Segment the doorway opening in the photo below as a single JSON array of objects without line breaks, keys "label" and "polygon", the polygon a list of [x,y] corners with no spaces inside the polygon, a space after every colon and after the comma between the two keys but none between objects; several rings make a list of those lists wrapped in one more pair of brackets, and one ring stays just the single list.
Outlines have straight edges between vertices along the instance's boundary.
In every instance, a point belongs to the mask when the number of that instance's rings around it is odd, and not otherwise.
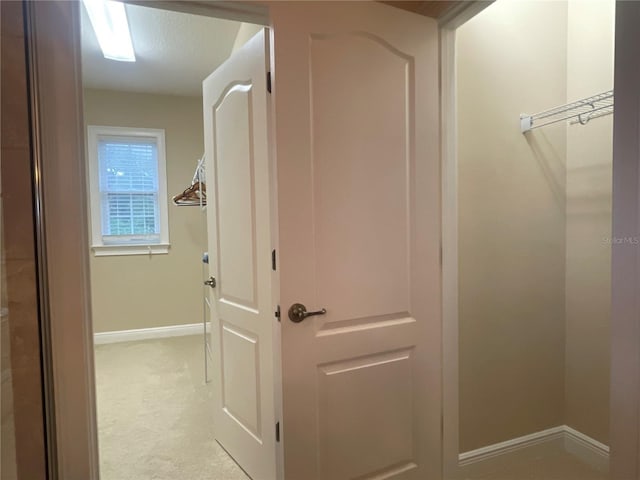
[{"label": "doorway opening", "polygon": [[92,1],[81,7],[84,124],[86,143],[91,250],[90,261],[92,312],[94,334],[98,437],[101,479],[122,480],[128,478],[219,478],[238,480],[249,479],[240,460],[229,455],[214,429],[214,402],[219,393],[213,369],[217,352],[211,341],[213,266],[208,261],[210,249],[207,220],[207,186],[203,116],[203,81],[225,64],[230,56],[242,56],[242,47],[265,28],[260,25],[139,5],[96,2],[107,10],[122,7],[113,16],[123,15],[130,34],[133,56],[118,62],[101,37],[100,20],[90,8]]},{"label": "doorway opening", "polygon": [[455,99],[455,117],[448,120],[457,133],[447,143],[452,168],[445,175],[445,240],[444,265],[445,282],[444,352],[445,478],[529,478],[608,479],[609,458],[611,274],[611,247],[617,240],[611,236],[614,2],[510,2],[498,0],[454,30],[445,31],[455,82],[448,96]]}]

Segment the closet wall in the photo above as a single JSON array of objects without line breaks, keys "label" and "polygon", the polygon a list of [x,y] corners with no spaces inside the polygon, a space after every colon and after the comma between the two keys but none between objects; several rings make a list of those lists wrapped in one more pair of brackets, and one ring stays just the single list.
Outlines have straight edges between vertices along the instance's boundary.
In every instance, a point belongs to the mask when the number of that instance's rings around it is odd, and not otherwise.
[{"label": "closet wall", "polygon": [[[202,269],[201,258],[205,226],[201,211],[196,207],[175,207],[167,197],[171,248],[167,255],[91,256],[90,264],[94,331],[101,332],[197,323],[202,321]],[[84,119],[86,125],[104,125],[130,127],[161,128],[165,130],[167,173],[167,185],[169,197],[181,192],[190,184],[197,162],[203,152],[202,102],[200,97],[189,97],[86,89],[84,93]]]},{"label": "closet wall", "polygon": [[464,452],[562,424],[564,404],[565,306],[565,182],[566,134],[563,126],[551,127],[527,137],[520,133],[519,114],[565,103],[566,96],[566,45],[567,5],[563,2],[520,2],[498,1],[457,30],[457,72],[459,192],[459,399],[460,452]]},{"label": "closet wall", "polygon": [[[613,115],[591,121],[587,125],[567,127],[567,142],[566,309],[566,402],[565,418],[568,425],[608,445],[609,411],[611,238],[612,150]],[[567,94],[570,101],[613,89],[614,1],[587,1],[571,0],[568,4],[568,51]]]},{"label": "closet wall", "polygon": [[608,443],[610,260],[612,116],[598,119],[585,126],[567,126],[562,123],[521,134],[518,119],[520,113],[534,113],[612,88],[614,1],[512,2],[499,0],[457,31],[459,206],[459,338],[460,452],[467,451],[553,427],[566,424],[602,442]]}]

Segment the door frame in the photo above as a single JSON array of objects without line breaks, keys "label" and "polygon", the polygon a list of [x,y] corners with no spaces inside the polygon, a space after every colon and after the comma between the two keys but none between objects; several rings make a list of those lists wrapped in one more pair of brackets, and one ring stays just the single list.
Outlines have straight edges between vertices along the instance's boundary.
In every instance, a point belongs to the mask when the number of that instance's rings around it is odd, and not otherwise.
[{"label": "door frame", "polygon": [[454,478],[458,475],[459,426],[458,411],[459,406],[458,325],[458,207],[457,196],[458,186],[457,177],[458,173],[456,111],[456,72],[455,63],[456,41],[456,29],[489,6],[493,1],[474,0],[473,2],[464,2],[441,19],[439,23],[440,29],[441,139],[442,245],[442,353],[443,357],[442,408],[442,419],[443,479]]},{"label": "door frame", "polygon": [[[610,480],[640,479],[640,304],[637,300],[640,291],[640,157],[640,60],[633,46],[640,44],[640,31],[636,28],[640,20],[640,3],[616,0],[614,85],[617,99],[614,113],[612,238],[636,239],[634,242],[612,242],[611,373],[610,390]],[[460,471],[458,456],[459,452],[458,277],[457,133],[456,128],[456,107],[455,30],[494,1],[476,0],[470,4],[454,10],[441,19],[441,112],[443,271],[443,480],[456,479]]]},{"label": "door frame", "polygon": [[640,3],[617,0],[615,16],[615,50],[614,83],[616,102],[614,113],[613,168],[613,215],[612,238],[633,238],[634,242],[613,242],[612,257],[611,391],[610,412],[610,470],[611,480],[638,479],[640,474],[640,304],[637,300],[640,290],[640,204],[640,59],[633,47],[640,44],[640,30],[636,27],[640,21]]}]

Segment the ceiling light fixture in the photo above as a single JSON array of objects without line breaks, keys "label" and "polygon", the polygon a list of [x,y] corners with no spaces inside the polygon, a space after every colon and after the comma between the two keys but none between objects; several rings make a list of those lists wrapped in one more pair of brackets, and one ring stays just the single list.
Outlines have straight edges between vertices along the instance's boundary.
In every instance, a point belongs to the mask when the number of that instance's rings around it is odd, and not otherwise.
[{"label": "ceiling light fixture", "polygon": [[88,14],[95,33],[105,58],[113,60],[129,62],[135,62],[135,54],[133,48],[127,17],[124,4],[118,1],[108,0],[82,0]]}]

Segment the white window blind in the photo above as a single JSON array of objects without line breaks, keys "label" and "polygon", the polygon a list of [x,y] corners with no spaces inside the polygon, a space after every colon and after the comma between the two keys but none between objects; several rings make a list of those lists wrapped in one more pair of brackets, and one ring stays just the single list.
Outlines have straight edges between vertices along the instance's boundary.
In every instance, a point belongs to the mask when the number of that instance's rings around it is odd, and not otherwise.
[{"label": "white window blind", "polygon": [[160,241],[160,220],[158,200],[159,183],[158,178],[158,151],[155,138],[132,138],[101,136],[98,140],[99,183],[101,200],[102,234],[104,244],[125,243],[144,243]]},{"label": "white window blind", "polygon": [[168,254],[170,245],[169,240],[165,140],[164,130],[158,129],[89,125],[87,129],[87,143],[89,174],[89,190],[92,232],[92,248],[96,256],[119,255]]}]

